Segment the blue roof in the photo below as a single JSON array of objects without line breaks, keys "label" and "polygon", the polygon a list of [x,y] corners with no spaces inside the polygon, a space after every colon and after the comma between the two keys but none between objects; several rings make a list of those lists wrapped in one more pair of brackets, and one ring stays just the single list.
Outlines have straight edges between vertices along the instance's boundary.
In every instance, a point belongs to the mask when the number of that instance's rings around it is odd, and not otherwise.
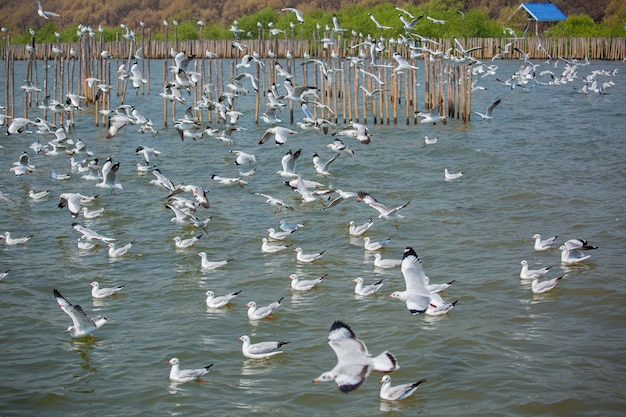
[{"label": "blue roof", "polygon": [[534,20],[539,21],[559,21],[566,20],[567,16],[555,5],[551,3],[524,3],[519,7],[523,7],[531,16]]}]

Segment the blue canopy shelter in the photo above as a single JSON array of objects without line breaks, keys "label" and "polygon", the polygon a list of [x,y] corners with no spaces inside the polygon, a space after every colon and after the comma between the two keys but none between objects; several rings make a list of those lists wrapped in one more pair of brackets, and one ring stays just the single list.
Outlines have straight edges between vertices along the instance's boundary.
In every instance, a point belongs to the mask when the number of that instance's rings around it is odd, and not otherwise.
[{"label": "blue canopy shelter", "polygon": [[521,9],[525,10],[530,17],[530,20],[535,20],[535,32],[537,33],[538,22],[547,22],[562,21],[567,19],[567,17],[554,3],[548,2],[550,3],[522,3],[511,16],[509,19]]}]

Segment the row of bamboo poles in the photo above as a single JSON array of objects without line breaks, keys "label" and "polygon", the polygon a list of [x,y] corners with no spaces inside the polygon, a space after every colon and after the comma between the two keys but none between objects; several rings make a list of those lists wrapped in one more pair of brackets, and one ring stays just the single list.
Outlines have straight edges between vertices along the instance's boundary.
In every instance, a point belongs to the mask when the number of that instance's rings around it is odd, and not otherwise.
[{"label": "row of bamboo poles", "polygon": [[[404,119],[405,124],[418,123],[418,72],[414,70],[395,72],[391,66],[369,66],[366,59],[363,66],[353,66],[348,60],[332,57],[329,51],[324,51],[326,56],[323,60],[326,66],[333,71],[333,76],[328,78],[322,77],[315,64],[302,65],[309,61],[293,58],[281,59],[296,77],[293,81],[295,85],[314,85],[320,89],[319,101],[328,108],[313,107],[316,116],[336,122],[391,123],[397,124]],[[58,54],[52,59],[35,60],[31,55],[25,77],[30,80],[38,81],[37,63],[42,61],[44,70],[41,97],[49,96],[64,103],[66,93],[75,93],[87,97],[87,102],[95,105],[95,125],[108,122],[98,111],[112,108],[113,101],[124,105],[128,82],[119,81],[116,69],[123,65],[128,71],[132,62],[138,62],[145,79],[151,80],[151,59],[134,59],[137,48],[143,47],[141,42],[126,42],[127,46],[116,59],[105,59],[99,56],[104,44],[84,37],[82,42],[74,48],[81,53],[73,59]],[[450,61],[432,60],[425,58],[412,60],[423,65],[425,91],[424,104],[426,110],[445,100],[447,116],[468,121],[471,113],[471,71],[466,64],[456,64]],[[201,80],[193,91],[194,103],[201,100],[203,94],[208,94],[210,100],[216,100],[238,71],[236,66],[244,52],[230,47],[232,57],[224,59],[206,59],[203,54],[193,61],[194,71],[201,73]],[[261,87],[256,95],[255,118],[257,124],[265,106],[263,96],[272,84],[282,85],[283,80],[277,80],[274,64],[278,58],[261,58],[265,67],[256,66],[256,76]],[[13,69],[16,58],[10,54],[5,58],[6,106],[14,115],[15,86]],[[112,85],[112,92],[96,102],[93,96],[95,90],[85,81],[92,76]],[[176,120],[176,104],[163,100],[163,123],[166,128],[170,120]],[[32,95],[24,94],[24,117],[28,117],[29,110],[40,102],[39,93]],[[163,62],[163,85],[167,84],[171,77],[167,58]],[[289,121],[294,124],[294,110],[300,114],[299,106],[289,102]],[[391,55],[396,50],[406,53],[408,49],[391,43],[388,50]],[[371,91],[377,89],[381,90],[379,94],[368,98],[361,87]],[[141,94],[150,94],[150,83],[141,86]],[[212,84],[214,89],[208,92],[201,89],[204,84]],[[213,116],[210,112],[206,116],[198,114],[212,124]],[[282,41],[275,40],[270,47],[279,48]],[[203,46],[215,46],[219,44],[207,41]],[[64,114],[55,114],[51,118],[63,118]],[[191,46],[181,42],[177,47]],[[48,72],[49,68],[54,69],[51,78]],[[375,78],[383,80],[379,85]],[[172,57],[169,50],[166,58]],[[358,53],[354,48],[353,55]]]},{"label": "row of bamboo poles", "polygon": [[[466,49],[477,47],[483,48],[471,55],[480,60],[489,60],[501,52],[510,41],[514,46],[527,53],[530,59],[545,59],[549,57],[557,58],[603,60],[626,60],[626,38],[585,38],[569,37],[551,38],[534,37],[525,39],[487,38],[469,38],[461,40]],[[320,59],[333,51],[342,57],[354,55],[352,46],[364,40],[359,38],[338,36],[334,47],[324,49],[322,42],[305,40],[276,38],[272,39],[249,39],[242,41],[250,52],[254,51],[263,57],[267,57],[271,51],[278,57],[282,58],[291,53],[296,59],[311,55]],[[238,51],[229,40],[155,41],[149,39],[137,42],[143,49],[143,58],[164,59],[169,57],[172,49],[178,51],[183,50],[198,57],[203,55],[208,51],[215,53],[219,58],[230,58],[238,56]],[[53,47],[58,47],[64,51],[63,56],[70,58],[70,50],[79,50],[81,43],[37,44],[34,52],[29,52],[25,45],[9,44],[5,42],[2,46],[2,57],[10,56],[18,60],[54,58],[58,55],[53,52]],[[104,49],[116,57],[127,57],[130,43],[125,40],[110,42],[100,42],[101,49],[92,51],[95,57]],[[439,46],[432,48],[444,51],[457,47],[453,39],[438,39]],[[516,52],[502,58],[519,58],[520,54]]]},{"label": "row of bamboo poles", "polygon": [[[303,60],[282,60],[295,75],[293,84],[317,86],[320,90],[318,103],[325,106],[310,105],[315,117],[335,123],[346,123],[351,122],[381,124],[418,123],[420,119],[417,115],[418,111],[432,108],[441,101],[445,102],[444,110],[448,117],[460,119],[464,122],[470,121],[472,72],[467,64],[458,65],[440,60],[419,60],[420,69],[394,73],[392,67],[359,67],[350,65],[347,61],[339,61],[333,68],[333,77],[323,78],[315,64],[303,64]],[[116,61],[92,59],[86,61],[81,65],[76,65],[76,61],[57,57],[54,61],[42,60],[38,73],[37,60],[28,66],[26,77],[31,80],[43,79],[42,91],[34,94],[23,93],[23,113],[16,109],[16,93],[19,102],[20,87],[15,86],[15,59],[5,60],[5,106],[12,117],[17,113],[27,119],[46,95],[63,103],[67,93],[75,93],[87,97],[86,106],[94,105],[94,125],[106,125],[108,119],[99,112],[127,103],[127,94],[150,95],[152,86],[148,82],[135,92],[129,84],[116,77]],[[183,105],[163,99],[163,126],[167,127],[177,116],[177,109],[186,108],[201,100],[204,93],[210,100],[216,100],[237,71],[236,66],[238,59],[201,59],[196,61],[195,70],[201,74],[201,79],[188,101]],[[265,67],[256,66],[255,75],[259,80],[259,91],[255,93],[255,103],[254,119],[257,124],[265,110],[266,92],[272,84],[277,84],[281,89],[283,80],[278,78],[273,68],[274,60],[263,60]],[[85,80],[90,77],[107,80],[112,84],[110,93],[94,101],[94,88],[89,86]],[[280,117],[292,124],[299,121],[301,112],[298,104],[289,101],[287,109]],[[62,124],[64,117],[71,117],[73,122],[74,114],[55,113],[44,110],[43,119]],[[198,112],[198,117],[205,123],[228,124],[211,113]],[[168,62],[163,60],[163,85],[167,84],[169,76]],[[154,71],[158,65],[151,65],[147,59],[142,71],[150,79],[150,67]],[[423,82],[424,89],[423,108],[418,103],[418,87]],[[368,97],[363,89],[370,91],[381,90],[378,94]],[[212,84],[212,89],[203,91],[202,84]],[[375,77],[383,80],[384,84],[378,84]]]}]

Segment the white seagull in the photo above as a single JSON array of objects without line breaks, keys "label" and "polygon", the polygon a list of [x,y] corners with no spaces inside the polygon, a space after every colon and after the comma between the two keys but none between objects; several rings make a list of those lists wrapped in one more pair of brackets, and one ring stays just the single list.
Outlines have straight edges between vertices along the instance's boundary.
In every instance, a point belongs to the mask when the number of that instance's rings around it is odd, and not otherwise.
[{"label": "white seagull", "polygon": [[357,225],[354,221],[350,221],[349,226],[349,234],[353,236],[360,236],[364,234],[373,224],[373,220],[369,219],[368,221],[361,225]]},{"label": "white seagull", "polygon": [[460,171],[462,172],[450,173],[449,171],[446,167],[444,170],[444,177],[446,181],[449,181],[460,178],[461,177],[464,175],[464,172]]},{"label": "white seagull", "polygon": [[292,274],[287,277],[292,281],[290,285],[292,290],[299,291],[308,291],[313,289],[316,285],[320,283],[325,279],[327,275],[322,276],[318,278],[310,280],[300,280],[298,274]]},{"label": "white seagull", "polygon": [[374,262],[374,266],[379,268],[388,269],[396,267],[401,265],[403,260],[399,259],[383,259],[381,253],[377,253],[373,255],[375,258]]},{"label": "white seagull", "polygon": [[262,242],[261,249],[263,253],[274,253],[282,251],[288,248],[290,246],[288,245],[278,245],[269,243],[268,239],[266,238],[262,238]]},{"label": "white seagull", "polygon": [[252,344],[248,335],[242,335],[236,339],[242,342],[242,352],[245,357],[253,359],[265,359],[283,353],[283,351],[277,350],[281,347],[290,342],[287,341],[269,341]]},{"label": "white seagull", "polygon": [[255,301],[251,301],[243,306],[248,308],[247,313],[249,320],[260,320],[267,317],[271,317],[272,313],[281,305],[284,297],[282,297],[274,302],[266,306],[258,307]]},{"label": "white seagull", "polygon": [[534,246],[534,250],[539,251],[548,250],[546,249],[551,249],[551,247],[555,242],[557,238],[557,236],[553,236],[549,238],[543,240],[540,234],[535,234],[532,236],[534,240],[535,238]]},{"label": "white seagull", "polygon": [[478,115],[483,119],[493,119],[495,118],[491,115],[496,106],[500,104],[501,100],[502,99],[499,99],[494,102],[487,108],[486,113],[483,113],[475,111],[474,113]]},{"label": "white seagull", "polygon": [[313,382],[319,382],[334,381],[341,392],[348,393],[358,388],[365,380],[371,371],[382,372],[391,372],[400,368],[395,357],[390,352],[385,351],[375,357],[370,355],[364,342],[357,338],[355,334],[349,326],[341,321],[335,321],[332,325],[329,332],[328,341],[329,346],[333,349],[337,358],[337,363],[332,370],[322,373],[319,377],[314,379]]},{"label": "white seagull", "polygon": [[298,133],[291,129],[279,126],[275,126],[270,128],[266,129],[259,142],[257,143],[261,144],[265,143],[271,136],[274,136],[274,140],[276,145],[281,145],[285,144],[288,138],[288,135],[292,135]]},{"label": "white seagull", "polygon": [[169,374],[169,378],[173,381],[181,383],[189,382],[198,380],[202,381],[200,378],[204,375],[209,372],[209,369],[213,364],[208,365],[202,368],[196,369],[190,369],[182,370],[178,368],[180,363],[179,359],[174,357],[165,363],[172,366]]},{"label": "white seagull", "polygon": [[118,258],[123,256],[127,254],[130,249],[133,245],[135,241],[132,241],[127,244],[121,247],[117,248],[115,244],[115,243],[112,242],[108,244],[108,254],[110,258]]},{"label": "white seagull", "polygon": [[382,279],[378,281],[373,284],[368,285],[364,285],[364,280],[361,276],[356,278],[351,281],[357,283],[354,290],[355,294],[362,296],[367,296],[375,294],[379,289],[383,287],[384,284]]},{"label": "white seagull", "polygon": [[410,202],[410,200],[402,205],[391,209],[386,205],[380,202],[374,197],[370,194],[366,192],[362,191],[357,191],[357,201],[365,203],[379,212],[379,219],[392,219],[403,218],[405,217],[397,213],[406,207]]},{"label": "white seagull", "polygon": [[405,280],[406,290],[402,291],[397,291],[388,296],[388,298],[396,298],[405,302],[410,313],[414,315],[425,313],[431,303],[431,295],[427,288],[427,281],[423,269],[421,261],[412,247],[407,247],[404,251],[401,267],[401,271]]},{"label": "white seagull", "polygon": [[110,296],[117,293],[123,289],[124,285],[106,288],[101,288],[99,282],[94,281],[89,284],[92,288],[91,292],[91,296],[96,299],[103,298]]},{"label": "white seagull", "polygon": [[228,259],[220,261],[209,261],[206,252],[199,252],[198,254],[201,258],[201,268],[205,270],[212,270],[216,269],[221,268],[228,264],[233,259]]},{"label": "white seagull", "polygon": [[325,252],[325,251],[318,252],[305,254],[302,249],[302,248],[299,247],[294,250],[296,253],[296,260],[305,263],[309,263],[313,262],[321,257]]},{"label": "white seagull", "polygon": [[543,280],[544,281],[539,281],[540,275],[536,274],[533,274],[532,279],[531,289],[534,294],[539,294],[544,293],[551,290],[557,285],[558,281],[564,277],[564,275],[555,278]]},{"label": "white seagull", "polygon": [[96,318],[92,319],[85,313],[80,305],[73,305],[55,288],[53,292],[57,302],[62,310],[72,319],[73,324],[67,328],[66,333],[71,333],[71,336],[75,338],[80,338],[86,336],[92,335],[93,332],[102,326],[107,322],[107,318],[105,317]]},{"label": "white seagull", "polygon": [[215,296],[214,291],[208,290],[203,294],[206,298],[205,302],[208,308],[220,308],[227,305],[229,302],[242,292],[241,290],[234,292],[221,296]]},{"label": "white seagull", "polygon": [[11,235],[9,231],[5,231],[4,233],[0,235],[0,240],[4,240],[6,245],[11,246],[25,243],[33,237],[34,236],[30,235],[23,237],[15,238],[11,237]]},{"label": "white seagull", "polygon": [[74,222],[76,223],[72,223],[72,227],[77,231],[82,234],[83,240],[100,240],[107,243],[111,242],[116,241],[116,239],[103,236],[91,229],[79,223]]},{"label": "white seagull", "polygon": [[62,17],[61,15],[55,12],[50,11],[46,11],[44,10],[40,0],[37,0],[38,8],[38,15],[45,19],[49,19],[51,17]]},{"label": "white seagull", "polygon": [[194,236],[190,238],[183,239],[183,238],[177,236],[172,239],[175,243],[176,248],[182,249],[190,247],[194,245],[203,235],[201,233],[200,235]]},{"label": "white seagull", "polygon": [[390,401],[396,401],[404,399],[408,397],[414,393],[421,384],[427,381],[427,379],[422,379],[412,383],[407,383],[394,386],[391,385],[391,377],[388,375],[384,375],[380,381],[381,387],[379,396],[382,399]]},{"label": "white seagull", "polygon": [[551,267],[545,267],[538,269],[529,269],[528,262],[529,261],[523,260],[519,263],[522,267],[520,273],[520,278],[525,279],[532,279],[532,276],[536,274],[540,276],[543,275],[547,274]]},{"label": "white seagull", "polygon": [[364,242],[364,246],[365,250],[372,251],[374,251],[382,249],[391,239],[392,238],[388,238],[380,241],[371,241],[371,239],[367,236],[363,238]]}]

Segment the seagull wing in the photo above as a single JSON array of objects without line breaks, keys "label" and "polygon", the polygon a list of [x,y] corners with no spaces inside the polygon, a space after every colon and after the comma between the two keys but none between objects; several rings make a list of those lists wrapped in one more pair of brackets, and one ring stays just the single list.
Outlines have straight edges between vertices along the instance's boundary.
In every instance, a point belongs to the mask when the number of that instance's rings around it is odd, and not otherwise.
[{"label": "seagull wing", "polygon": [[96,327],[94,321],[88,316],[84,312],[80,305],[73,305],[56,289],[54,289],[53,292],[57,302],[61,308],[72,320],[75,329],[85,328],[91,326]]},{"label": "seagull wing", "polygon": [[495,108],[496,106],[500,104],[501,100],[502,99],[498,99],[488,107],[486,115],[491,116],[492,112]]},{"label": "seagull wing", "polygon": [[401,267],[401,271],[405,280],[406,290],[408,294],[407,307],[414,314],[418,314],[427,310],[430,303],[430,295],[426,285],[426,277],[423,270],[421,261],[412,247],[407,247],[404,252]]}]

